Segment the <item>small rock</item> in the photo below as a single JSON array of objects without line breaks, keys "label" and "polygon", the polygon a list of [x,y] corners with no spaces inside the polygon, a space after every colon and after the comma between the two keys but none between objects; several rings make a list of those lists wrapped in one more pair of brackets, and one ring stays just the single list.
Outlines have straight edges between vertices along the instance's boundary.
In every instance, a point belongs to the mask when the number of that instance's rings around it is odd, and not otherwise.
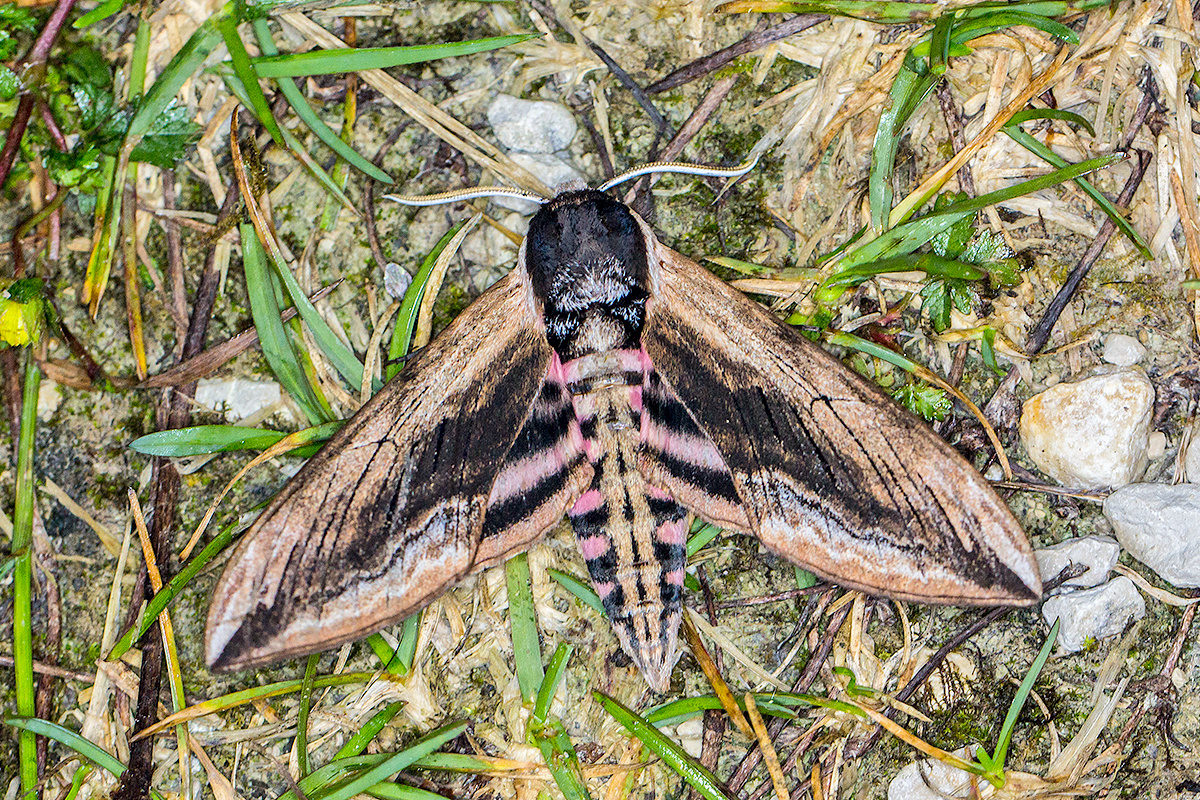
[{"label": "small rock", "polygon": [[1121,633],[1129,623],[1145,616],[1145,602],[1131,579],[1121,576],[1094,588],[1056,595],[1043,602],[1042,614],[1049,625],[1057,619],[1061,621],[1057,644],[1064,652],[1075,652],[1082,649],[1089,640],[1096,641]]},{"label": "small rock", "polygon": [[405,293],[412,282],[412,276],[396,262],[388,262],[384,268],[384,288],[389,296],[398,301],[402,300]]},{"label": "small rock", "polygon": [[58,383],[44,377],[39,386],[37,402],[37,417],[44,422],[49,422],[61,404],[63,399],[62,393]]},{"label": "small rock", "polygon": [[1184,459],[1184,468],[1186,480],[1193,483],[1200,483],[1200,418],[1192,424],[1192,435]]},{"label": "small rock", "polygon": [[1120,487],[1139,479],[1146,469],[1148,440],[1155,390],[1143,371],[1135,367],[1094,376],[1077,382],[1058,384],[1031,398],[1024,405],[1019,425],[1020,435],[1027,452],[1038,468],[1062,484],[1081,488]]},{"label": "small rock", "polygon": [[1108,536],[1088,536],[1068,540],[1047,548],[1035,550],[1040,572],[1044,579],[1051,580],[1069,564],[1088,566],[1088,571],[1077,577],[1067,581],[1059,588],[1072,587],[1088,587],[1097,586],[1107,580],[1108,574],[1116,564],[1120,553],[1120,546],[1116,540]]},{"label": "small rock", "polygon": [[1148,460],[1153,461],[1163,456],[1166,452],[1168,441],[1166,435],[1160,431],[1152,431],[1148,437],[1147,452],[1147,456]]},{"label": "small rock", "polygon": [[499,94],[489,107],[487,113],[488,121],[500,142],[507,148],[532,153],[552,153],[567,148],[577,132],[577,125],[570,110],[564,106],[553,102],[524,100],[505,94]]},{"label": "small rock", "polygon": [[1134,337],[1124,334],[1114,334],[1109,335],[1105,340],[1104,349],[1101,357],[1105,362],[1120,366],[1130,366],[1141,360],[1146,355],[1146,348]]},{"label": "small rock", "polygon": [[1128,552],[1174,586],[1182,588],[1200,587],[1200,486],[1193,484],[1168,485],[1164,484],[1138,484],[1127,486],[1112,494],[1104,501],[1104,513],[1113,527],[1117,539]]},{"label": "small rock", "polygon": [[683,749],[694,758],[699,758],[702,752],[703,744],[703,717],[698,716],[680,723],[675,729],[676,738]]},{"label": "small rock", "polygon": [[[533,174],[549,187],[556,190],[563,185],[575,182],[587,184],[582,174],[566,162],[553,155],[541,154],[513,153],[511,157],[513,161]],[[533,214],[541,205],[533,201],[510,197],[499,196],[492,199],[498,206],[524,214]]]},{"label": "small rock", "polygon": [[278,383],[266,381],[253,381],[242,379],[203,379],[198,382],[195,399],[198,404],[216,410],[224,408],[226,419],[230,421],[242,420],[281,401],[281,391]]},{"label": "small rock", "polygon": [[[902,768],[892,780],[888,788],[888,800],[944,800],[948,798],[972,798],[972,774],[936,760],[922,760],[908,764]],[[967,760],[974,758],[974,745],[954,751],[954,755]],[[989,797],[994,791],[989,783],[976,779],[983,797]]]}]

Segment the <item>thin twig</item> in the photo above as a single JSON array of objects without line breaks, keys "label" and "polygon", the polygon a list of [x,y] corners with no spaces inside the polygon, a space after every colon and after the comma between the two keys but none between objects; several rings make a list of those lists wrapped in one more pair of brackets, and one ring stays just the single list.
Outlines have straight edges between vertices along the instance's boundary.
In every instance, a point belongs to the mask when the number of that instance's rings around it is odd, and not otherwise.
[{"label": "thin twig", "polygon": [[[1106,219],[1093,241],[1053,299],[1030,335],[1025,349],[1027,354],[1034,355],[1045,346],[1060,315],[1073,298],[1077,289],[1103,251],[1109,240],[1116,230],[1116,226],[1111,219]],[[1141,183],[1151,159],[1150,153],[1137,149],[1137,158],[1130,175],[1116,201],[1118,207],[1128,206]]]},{"label": "thin twig", "polygon": [[753,33],[734,44],[687,64],[647,87],[645,91],[650,94],[660,93],[697,79],[722,67],[741,56],[759,49],[769,44],[789,37],[829,19],[829,15],[819,14],[803,14],[789,19],[771,28]]}]

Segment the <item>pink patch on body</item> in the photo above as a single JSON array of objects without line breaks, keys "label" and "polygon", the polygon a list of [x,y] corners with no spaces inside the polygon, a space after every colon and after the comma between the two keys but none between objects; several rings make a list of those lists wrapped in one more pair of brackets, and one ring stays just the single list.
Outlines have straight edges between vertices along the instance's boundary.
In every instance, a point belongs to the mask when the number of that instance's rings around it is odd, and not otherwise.
[{"label": "pink patch on body", "polygon": [[591,489],[580,495],[568,513],[572,515],[577,516],[587,513],[599,507],[603,504],[603,494],[597,489]]},{"label": "pink patch on body", "polygon": [[629,392],[629,403],[631,408],[636,412],[641,413],[643,408],[642,393],[642,386],[631,386]]},{"label": "pink patch on body", "polygon": [[647,484],[647,493],[652,499],[659,500],[674,500],[673,496],[668,492],[652,484]]},{"label": "pink patch on body", "polygon": [[610,548],[610,540],[605,536],[599,535],[579,539],[578,544],[585,561],[590,561],[605,554]]},{"label": "pink patch on body", "polygon": [[658,541],[665,544],[680,545],[685,544],[685,539],[687,524],[687,520],[686,519],[674,520],[662,523],[656,530],[656,537]]},{"label": "pink patch on body", "polygon": [[684,581],[685,570],[681,568],[667,572],[664,577],[667,584],[683,587]]},{"label": "pink patch on body", "polygon": [[593,584],[593,588],[602,601],[605,599],[616,589],[616,583],[612,581],[607,581],[605,582],[597,583]]}]

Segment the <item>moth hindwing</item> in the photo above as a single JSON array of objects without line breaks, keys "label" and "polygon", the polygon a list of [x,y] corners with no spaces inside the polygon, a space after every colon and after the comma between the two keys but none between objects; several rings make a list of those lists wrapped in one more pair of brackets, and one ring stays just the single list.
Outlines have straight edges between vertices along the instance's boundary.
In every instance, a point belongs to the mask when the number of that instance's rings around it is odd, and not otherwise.
[{"label": "moth hindwing", "polygon": [[685,564],[684,538],[692,515],[761,539],[772,551],[833,581],[875,594],[932,603],[992,605],[1033,603],[1042,593],[1036,563],[1018,523],[982,477],[932,431],[824,351],[688,259],[664,247],[630,209],[595,190],[561,192],[534,216],[514,271],[487,291],[352,419],[283,489],[246,535],[218,584],[208,618],[206,653],[214,668],[236,669],[320,650],[364,636],[419,609],[463,577],[527,547],[566,514],[575,528],[583,558],[623,648],[655,690],[666,691],[676,658]]}]

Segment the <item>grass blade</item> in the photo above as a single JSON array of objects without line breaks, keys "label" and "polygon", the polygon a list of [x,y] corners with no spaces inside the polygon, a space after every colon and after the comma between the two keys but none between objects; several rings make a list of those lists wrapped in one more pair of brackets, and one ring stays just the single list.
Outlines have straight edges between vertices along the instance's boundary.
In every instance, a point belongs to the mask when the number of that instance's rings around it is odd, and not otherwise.
[{"label": "grass blade", "polygon": [[514,650],[514,659],[522,698],[527,701],[536,695],[543,681],[544,675],[542,664],[537,620],[533,601],[527,555],[520,553],[506,561],[505,567],[512,641]]},{"label": "grass blade", "polygon": [[688,754],[677,744],[647,721],[614,699],[598,691],[593,691],[593,697],[632,734],[670,766],[693,788],[706,800],[736,800],[716,776]]},{"label": "grass blade", "polygon": [[[284,432],[227,425],[204,425],[156,432],[140,437],[128,446],[135,451],[148,455],[178,458],[249,449],[256,450],[266,449],[288,435]],[[312,441],[319,443],[328,438],[340,427],[340,423],[332,422],[309,430],[319,435]]]},{"label": "grass blade", "polygon": [[428,755],[459,735],[466,729],[468,723],[462,722],[441,728],[423,737],[411,746],[400,752],[395,754],[329,793],[322,796],[322,800],[347,800],[403,770],[422,757]]},{"label": "grass blade", "polygon": [[402,369],[401,361],[408,353],[423,297],[431,275],[440,255],[467,222],[464,220],[457,223],[445,233],[426,257],[404,294],[400,308],[397,314],[388,353],[388,366],[385,372],[388,381]]},{"label": "grass blade", "polygon": [[[350,209],[357,211],[342,189],[323,168],[315,162],[296,137],[285,127],[280,128],[286,148],[328,192]],[[217,70],[229,90],[250,112],[254,113],[247,90],[230,66],[226,66]]]},{"label": "grass blade", "polygon": [[238,20],[231,15],[221,15],[217,24],[229,52],[232,68],[241,81],[246,91],[255,115],[264,126],[275,142],[281,147],[286,146],[279,126],[273,115],[260,85],[249,55],[237,30]]},{"label": "grass blade", "polygon": [[119,778],[124,772],[126,767],[119,760],[99,746],[75,732],[49,721],[34,717],[5,716],[4,723],[20,730],[52,739],[66,746],[84,758]]},{"label": "grass blade", "polygon": [[489,51],[536,38],[536,34],[517,34],[460,42],[426,45],[368,48],[350,48],[323,50],[281,55],[262,49],[266,55],[252,60],[259,77],[284,78],[355,72],[368,69],[385,69],[391,67]]},{"label": "grass blade", "polygon": [[142,613],[137,624],[125,633],[114,645],[107,655],[106,660],[116,660],[126,653],[135,641],[139,640],[149,628],[162,610],[166,609],[170,603],[187,584],[221,552],[231,543],[238,529],[237,525],[231,524],[225,528],[195,556],[159,591],[151,599]]},{"label": "grass blade", "polygon": [[[302,122],[320,138],[323,143],[356,169],[385,184],[394,184],[393,178],[362,156],[345,142],[317,116],[300,90],[289,77],[274,76],[284,78],[276,82],[283,95]],[[260,18],[253,21],[253,27],[260,49],[272,57],[277,53],[266,18]],[[275,57],[284,58],[294,58],[304,55],[320,55],[328,50],[314,53]],[[258,58],[254,70],[261,76],[266,76],[257,66]],[[239,71],[238,76],[246,84],[246,79]]]},{"label": "grass blade", "polygon": [[[1122,234],[1130,240],[1144,258],[1153,260],[1153,255],[1148,245],[1128,220],[1109,199],[1084,178],[1078,177],[1073,180],[1084,193],[1091,197]],[[1001,129],[1011,139],[1053,166],[1061,169],[1069,164],[1040,141],[1018,127],[1016,117]]]},{"label": "grass blade", "polygon": [[243,222],[240,226],[244,270],[251,311],[264,356],[282,386],[301,408],[310,422],[314,425],[332,421],[333,414],[327,402],[310,381],[284,323],[280,319],[281,310],[275,284],[275,275],[268,269],[266,256],[253,225]]}]

